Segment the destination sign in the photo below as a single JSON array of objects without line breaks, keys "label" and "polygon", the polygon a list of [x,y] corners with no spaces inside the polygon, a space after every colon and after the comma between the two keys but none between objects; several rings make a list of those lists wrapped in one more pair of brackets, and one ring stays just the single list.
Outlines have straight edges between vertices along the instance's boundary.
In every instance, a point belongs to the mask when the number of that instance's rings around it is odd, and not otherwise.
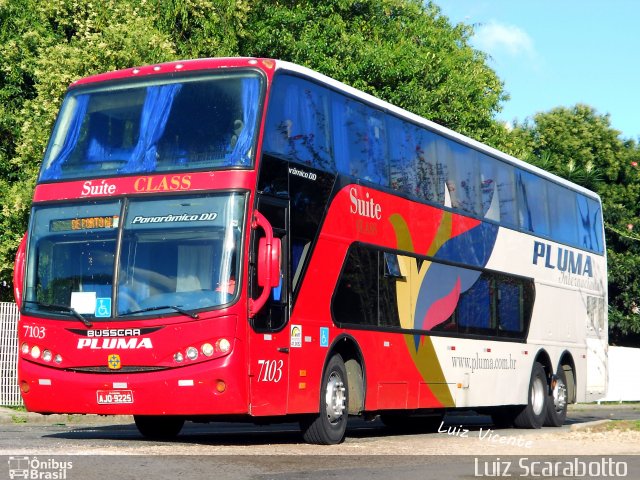
[{"label": "destination sign", "polygon": [[119,216],[94,216],[92,217],[88,217],[68,219],[58,219],[50,221],[50,231],[53,232],[76,231],[100,229],[110,229],[117,228],[119,223]]}]

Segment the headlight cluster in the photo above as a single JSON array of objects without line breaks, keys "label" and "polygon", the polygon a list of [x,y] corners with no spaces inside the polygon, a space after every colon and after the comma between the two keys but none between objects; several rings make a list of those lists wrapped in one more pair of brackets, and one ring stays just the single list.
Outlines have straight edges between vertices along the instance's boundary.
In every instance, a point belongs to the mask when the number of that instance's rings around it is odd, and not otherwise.
[{"label": "headlight cluster", "polygon": [[181,363],[185,361],[196,361],[202,355],[207,358],[211,358],[215,356],[221,356],[227,354],[231,349],[231,343],[227,338],[222,338],[212,343],[208,342],[202,344],[199,349],[194,346],[190,346],[183,350],[179,351],[174,354],[173,358],[176,363]]},{"label": "headlight cluster", "polygon": [[55,353],[48,349],[43,349],[37,345],[30,345],[25,342],[21,344],[20,350],[23,355],[28,355],[35,360],[40,360],[47,363],[52,362],[52,361],[57,364],[61,364],[63,359],[61,355]]}]

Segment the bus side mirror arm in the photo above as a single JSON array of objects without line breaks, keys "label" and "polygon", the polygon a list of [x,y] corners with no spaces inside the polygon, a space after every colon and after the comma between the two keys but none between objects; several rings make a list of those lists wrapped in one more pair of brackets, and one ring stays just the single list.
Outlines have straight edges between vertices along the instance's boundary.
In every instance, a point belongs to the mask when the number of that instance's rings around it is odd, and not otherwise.
[{"label": "bus side mirror arm", "polygon": [[279,285],[281,273],[280,269],[281,251],[281,242],[279,238],[274,238],[273,234],[273,230],[267,219],[260,212],[255,211],[251,226],[252,229],[260,228],[265,232],[265,236],[259,239],[257,259],[257,268],[258,286],[262,287],[262,291],[260,295],[256,300],[249,298],[249,317],[252,318],[264,307],[271,293],[271,289]]},{"label": "bus side mirror arm", "polygon": [[26,262],[26,250],[27,234],[25,233],[19,245],[16,253],[14,265],[13,280],[14,298],[18,308],[22,307],[24,281]]}]

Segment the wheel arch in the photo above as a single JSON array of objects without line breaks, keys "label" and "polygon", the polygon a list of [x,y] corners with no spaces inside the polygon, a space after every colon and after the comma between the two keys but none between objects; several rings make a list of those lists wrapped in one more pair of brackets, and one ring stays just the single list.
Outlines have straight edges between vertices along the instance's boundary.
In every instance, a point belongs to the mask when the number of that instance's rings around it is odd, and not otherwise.
[{"label": "wheel arch", "polygon": [[356,339],[350,335],[346,334],[341,334],[335,338],[330,347],[324,362],[323,370],[325,369],[332,356],[339,353],[345,364],[347,375],[347,380],[349,391],[349,398],[348,413],[354,415],[359,414],[364,411],[366,389],[366,371],[364,357]]},{"label": "wheel arch", "polygon": [[546,376],[548,381],[551,377],[554,372],[553,364],[552,364],[550,356],[545,349],[542,349],[537,352],[534,362],[540,363],[545,371]]},{"label": "wheel arch", "polygon": [[577,396],[577,373],[575,363],[573,356],[569,351],[565,350],[560,357],[556,371],[556,372],[563,368],[567,384],[568,394],[568,399],[569,403],[575,403]]}]

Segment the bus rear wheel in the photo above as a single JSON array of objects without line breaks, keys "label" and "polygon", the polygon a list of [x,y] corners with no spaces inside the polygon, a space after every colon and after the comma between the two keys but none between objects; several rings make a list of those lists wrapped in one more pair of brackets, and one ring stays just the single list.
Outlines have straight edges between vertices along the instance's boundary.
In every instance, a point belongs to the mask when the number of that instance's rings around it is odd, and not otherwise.
[{"label": "bus rear wheel", "polygon": [[345,436],[348,418],[348,384],[346,368],[341,355],[335,354],[329,361],[323,374],[320,404],[320,411],[318,415],[309,417],[300,422],[304,440],[309,443],[323,445],[329,445],[341,443]]},{"label": "bus rear wheel", "polygon": [[568,391],[566,377],[563,365],[558,370],[557,374],[552,378],[550,392],[547,402],[547,412],[544,424],[546,426],[558,427],[563,425],[567,415],[568,399]]},{"label": "bus rear wheel", "polygon": [[145,438],[157,440],[169,440],[175,438],[180,432],[184,424],[184,418],[175,416],[134,415],[134,421],[139,431]]},{"label": "bus rear wheel", "polygon": [[529,428],[536,429],[541,428],[544,423],[547,414],[548,392],[548,386],[544,369],[540,363],[535,362],[532,369],[528,392],[528,402],[525,408],[520,411],[516,416],[514,420],[514,426],[518,428]]}]

